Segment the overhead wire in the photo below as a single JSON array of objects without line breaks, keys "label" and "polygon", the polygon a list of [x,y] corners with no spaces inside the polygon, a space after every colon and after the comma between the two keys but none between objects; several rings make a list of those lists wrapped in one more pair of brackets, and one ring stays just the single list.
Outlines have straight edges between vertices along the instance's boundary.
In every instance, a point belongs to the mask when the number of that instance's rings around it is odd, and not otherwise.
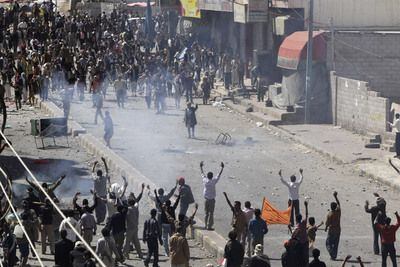
[{"label": "overhead wire", "polygon": [[[361,72],[358,66],[350,61],[338,51],[338,50],[335,45],[334,54],[335,55],[337,55],[346,63],[352,66],[355,71],[360,75],[364,77],[365,77],[371,81],[374,79],[371,75],[366,73],[362,71]],[[333,41],[338,41],[343,44],[346,45],[351,48],[359,50],[372,56],[379,57],[377,58],[384,59],[399,62],[400,62],[400,59],[394,59],[386,58],[380,55],[376,54],[372,52],[355,46],[347,43],[346,42],[335,37]],[[323,38],[321,39],[326,43],[324,44],[328,44],[328,42]],[[393,83],[397,85],[400,83]]]},{"label": "overhead wire", "polygon": [[[351,62],[347,59],[341,54],[337,51],[336,46],[334,50],[334,55],[338,55],[344,61],[353,67],[355,70],[359,75],[367,77],[368,79],[372,79],[373,78],[369,75],[360,71],[358,67],[353,63]],[[325,38],[321,38],[326,45],[328,45],[328,43]],[[336,38],[333,40],[335,41],[338,39]],[[331,59],[334,60],[334,58]]]},{"label": "overhead wire", "polygon": [[[14,206],[13,206],[9,196],[8,196],[7,192],[4,187],[2,183],[0,181],[0,185],[2,192],[3,190],[4,195],[7,200],[8,201],[13,213],[17,220],[19,225],[20,225],[23,232],[31,247],[31,248],[35,255],[41,267],[42,266],[43,267],[44,265],[37,251],[36,250],[34,245],[25,229],[25,228],[22,223]],[[7,176],[3,169],[0,166],[0,171],[3,175],[4,177],[8,177]]]},{"label": "overhead wire", "polygon": [[60,216],[65,220],[67,224],[73,232],[77,235],[80,240],[84,245],[91,253],[96,260],[101,266],[102,267],[109,267],[104,264],[104,263],[91,247],[90,244],[87,243],[82,236],[68,220],[66,220],[67,218],[54,201],[42,186],[40,183],[15,150],[2,131],[0,129],[0,134],[8,146],[12,151],[25,169],[34,181],[39,189],[40,189],[53,206]]}]

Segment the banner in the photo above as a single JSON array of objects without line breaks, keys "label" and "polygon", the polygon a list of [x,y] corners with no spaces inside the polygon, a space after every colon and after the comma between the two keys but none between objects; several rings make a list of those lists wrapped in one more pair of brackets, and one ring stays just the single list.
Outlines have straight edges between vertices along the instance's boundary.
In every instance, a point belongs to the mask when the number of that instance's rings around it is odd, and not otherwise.
[{"label": "banner", "polygon": [[248,9],[248,22],[267,22],[268,20],[268,1],[262,0],[249,0]]},{"label": "banner", "polygon": [[209,10],[223,12],[233,12],[233,1],[227,0],[198,0],[198,3],[199,9],[204,10]]},{"label": "banner", "polygon": [[234,6],[234,21],[240,23],[246,23],[247,21],[247,10],[246,12],[247,5],[243,4],[237,4],[235,1]]},{"label": "banner", "polygon": [[181,0],[182,8],[182,16],[185,17],[197,18],[201,18],[200,10],[198,6],[198,0]]},{"label": "banner", "polygon": [[275,224],[280,224],[289,225],[290,221],[291,207],[290,207],[286,210],[281,211],[276,209],[266,198],[263,199],[262,212],[261,217],[266,221],[268,225]]}]

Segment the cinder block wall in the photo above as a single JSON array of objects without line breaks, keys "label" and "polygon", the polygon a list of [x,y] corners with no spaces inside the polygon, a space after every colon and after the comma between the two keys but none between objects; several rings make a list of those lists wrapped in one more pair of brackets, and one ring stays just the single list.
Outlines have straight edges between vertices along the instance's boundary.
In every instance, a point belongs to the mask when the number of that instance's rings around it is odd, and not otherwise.
[{"label": "cinder block wall", "polygon": [[[341,32],[335,32],[333,42],[328,32],[327,35],[328,39],[327,44],[327,58],[329,70],[336,71],[337,75],[367,82],[376,91],[381,92],[384,97],[400,97],[400,33],[392,32]],[[334,57],[331,55],[334,47]],[[335,63],[335,68],[333,68],[333,59]]]},{"label": "cinder block wall", "polygon": [[375,133],[383,135],[388,131],[387,122],[389,117],[390,105],[390,99],[381,96],[381,93],[371,90],[368,83],[366,82],[338,76],[333,72],[331,72],[332,108],[333,122],[337,125],[341,126],[344,128],[360,134]]}]

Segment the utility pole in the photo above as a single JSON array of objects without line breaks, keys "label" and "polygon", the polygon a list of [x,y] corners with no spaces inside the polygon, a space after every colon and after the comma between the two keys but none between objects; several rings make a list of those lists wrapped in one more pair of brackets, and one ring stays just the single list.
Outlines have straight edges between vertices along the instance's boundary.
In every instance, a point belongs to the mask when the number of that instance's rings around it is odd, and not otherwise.
[{"label": "utility pole", "polygon": [[308,34],[307,51],[306,72],[305,96],[305,124],[311,123],[310,122],[310,93],[312,81],[312,67],[313,59],[312,61],[313,53],[313,0],[309,0],[309,7],[308,28]]},{"label": "utility pole", "polygon": [[330,24],[331,38],[331,48],[332,66],[332,70],[335,71],[335,39],[334,28],[333,19],[331,16],[330,20]]}]

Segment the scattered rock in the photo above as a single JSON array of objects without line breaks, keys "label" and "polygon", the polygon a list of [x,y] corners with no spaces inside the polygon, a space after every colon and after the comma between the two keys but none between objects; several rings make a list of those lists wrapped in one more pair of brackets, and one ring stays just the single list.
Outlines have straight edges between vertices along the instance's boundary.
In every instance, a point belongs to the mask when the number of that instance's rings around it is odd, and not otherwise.
[{"label": "scattered rock", "polygon": [[248,107],[247,109],[246,107],[246,112],[253,112],[254,111],[253,107]]},{"label": "scattered rock", "polygon": [[263,125],[263,123],[261,122],[256,122],[256,126],[258,127],[262,127]]},{"label": "scattered rock", "polygon": [[245,141],[246,143],[250,143],[253,142],[253,138],[251,137],[246,137]]}]

